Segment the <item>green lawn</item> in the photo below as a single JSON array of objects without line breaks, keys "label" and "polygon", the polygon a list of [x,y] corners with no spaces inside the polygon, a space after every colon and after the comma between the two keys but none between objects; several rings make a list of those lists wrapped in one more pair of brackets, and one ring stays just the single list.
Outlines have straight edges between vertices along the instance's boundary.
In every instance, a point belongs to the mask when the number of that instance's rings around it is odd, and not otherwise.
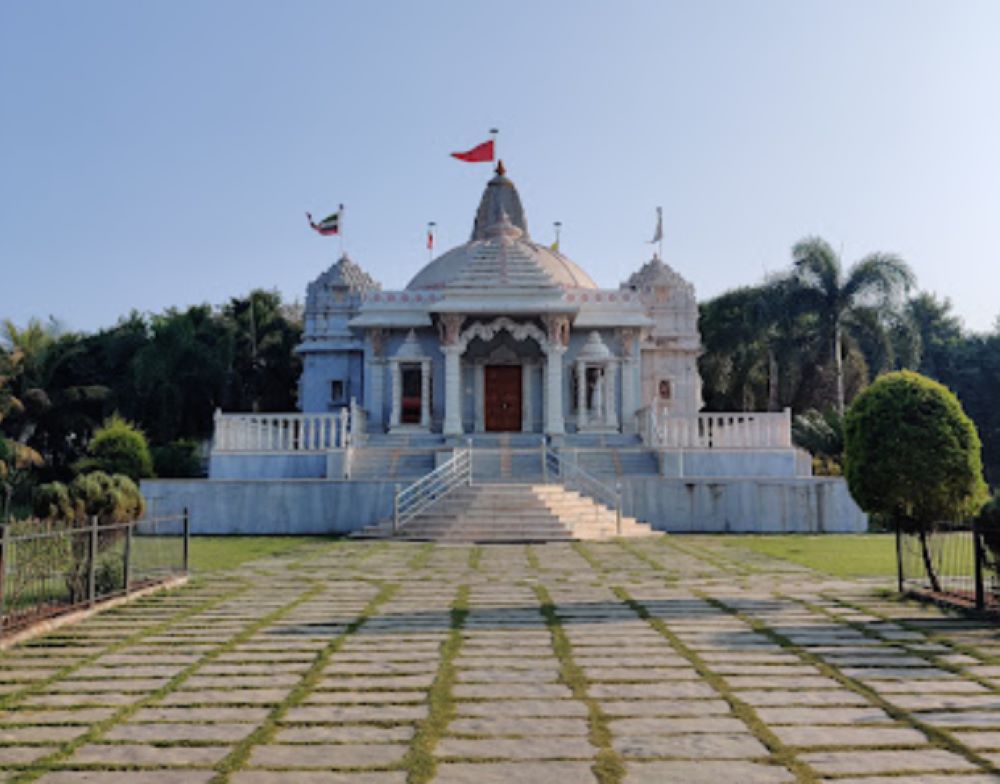
[{"label": "green lawn", "polygon": [[190,551],[190,562],[191,572],[196,575],[208,572],[225,570],[235,568],[248,561],[266,557],[299,551],[304,556],[319,546],[326,545],[336,540],[331,537],[297,536],[196,536],[191,538]]},{"label": "green lawn", "polygon": [[895,543],[893,534],[858,534],[854,535],[790,535],[752,536],[733,538],[729,543],[736,547],[744,547],[760,553],[794,562],[816,570],[840,577],[890,577],[896,575]]}]

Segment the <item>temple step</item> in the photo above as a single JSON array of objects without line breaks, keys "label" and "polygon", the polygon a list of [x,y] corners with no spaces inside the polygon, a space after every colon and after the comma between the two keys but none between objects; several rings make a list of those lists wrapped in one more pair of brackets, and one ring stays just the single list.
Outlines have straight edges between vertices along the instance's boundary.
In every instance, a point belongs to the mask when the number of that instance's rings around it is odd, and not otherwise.
[{"label": "temple step", "polygon": [[[648,536],[656,533],[646,524],[626,516],[621,517],[620,528],[616,511],[559,484],[510,483],[506,484],[476,484],[457,489],[403,526],[394,538],[451,542],[501,542],[590,540],[611,538],[617,536]],[[361,538],[393,538],[392,522],[388,520],[368,527],[354,535]]]}]

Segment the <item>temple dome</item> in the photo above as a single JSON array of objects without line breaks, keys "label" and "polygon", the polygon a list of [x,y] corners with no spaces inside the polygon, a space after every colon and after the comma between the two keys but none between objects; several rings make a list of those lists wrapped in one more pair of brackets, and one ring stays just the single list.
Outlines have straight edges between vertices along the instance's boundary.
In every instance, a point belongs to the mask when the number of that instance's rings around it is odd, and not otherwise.
[{"label": "temple dome", "polygon": [[[492,281],[483,280],[482,271],[495,266],[500,272],[508,267],[502,261],[510,257],[522,269],[533,268],[537,275],[533,283],[568,288],[598,288],[590,276],[571,260],[557,250],[532,242],[528,234],[525,214],[517,189],[506,175],[502,161],[497,166],[496,174],[486,186],[478,208],[469,242],[450,249],[427,264],[409,282],[406,290],[429,289],[442,289],[461,281],[476,279],[487,285]],[[500,275],[495,282],[500,285],[507,283]],[[501,262],[497,268],[498,256]]]}]

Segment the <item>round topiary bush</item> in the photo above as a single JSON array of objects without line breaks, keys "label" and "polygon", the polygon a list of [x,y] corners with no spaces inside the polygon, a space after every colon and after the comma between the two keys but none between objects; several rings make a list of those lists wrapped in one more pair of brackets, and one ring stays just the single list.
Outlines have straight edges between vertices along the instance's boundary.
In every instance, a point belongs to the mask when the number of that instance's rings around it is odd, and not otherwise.
[{"label": "round topiary bush", "polygon": [[153,461],[146,437],[142,431],[126,420],[116,415],[106,420],[100,429],[96,430],[88,446],[88,456],[76,467],[80,472],[99,471],[109,474],[124,474],[135,481],[153,476]]},{"label": "round topiary bush", "polygon": [[33,513],[36,517],[46,520],[71,520],[74,516],[74,508],[68,487],[61,482],[53,482],[38,486],[35,490],[33,496]]},{"label": "round topiary bush", "polygon": [[987,488],[982,476],[981,443],[974,424],[964,412],[957,398],[944,386],[917,373],[902,371],[882,376],[856,398],[845,418],[845,475],[852,495],[862,509],[892,522],[899,530],[920,534],[926,568],[933,587],[938,589],[926,544],[926,536],[938,523],[959,521],[973,517],[987,500]]}]

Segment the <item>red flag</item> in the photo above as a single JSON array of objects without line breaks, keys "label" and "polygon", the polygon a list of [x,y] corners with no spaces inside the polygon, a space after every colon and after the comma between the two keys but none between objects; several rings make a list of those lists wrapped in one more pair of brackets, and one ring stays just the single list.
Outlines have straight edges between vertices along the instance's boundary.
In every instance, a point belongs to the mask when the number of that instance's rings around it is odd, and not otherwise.
[{"label": "red flag", "polygon": [[433,230],[429,229],[427,235],[427,249],[432,250],[434,246],[434,239]]},{"label": "red flag", "polygon": [[467,162],[491,162],[494,158],[494,142],[492,139],[476,146],[465,152],[455,152],[451,153],[452,157]]}]

